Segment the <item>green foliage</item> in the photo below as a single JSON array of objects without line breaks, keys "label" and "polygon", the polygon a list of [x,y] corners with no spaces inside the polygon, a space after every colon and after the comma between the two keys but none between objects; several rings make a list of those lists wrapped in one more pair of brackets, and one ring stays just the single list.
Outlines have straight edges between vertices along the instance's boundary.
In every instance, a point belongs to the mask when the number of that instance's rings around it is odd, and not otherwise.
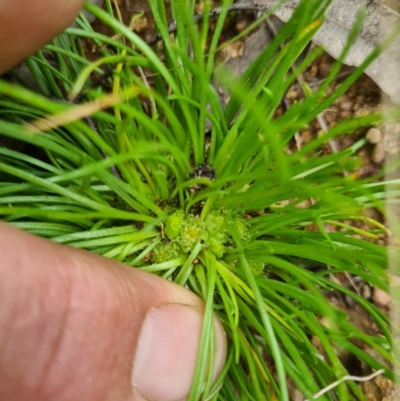
[{"label": "green foliage", "polygon": [[183,210],[179,209],[173,213],[167,218],[166,225],[164,232],[170,241],[174,240],[173,244],[179,245],[180,250],[184,253],[189,253],[195,246],[198,242],[202,242],[203,248],[207,249],[217,257],[222,258],[225,252],[226,247],[233,243],[233,236],[238,236],[243,242],[250,238],[246,223],[242,218],[228,218],[221,212],[219,213],[211,212],[206,216],[205,221],[198,216],[191,214],[185,214]]},{"label": "green foliage", "polygon": [[[114,17],[110,0],[106,2],[107,13],[89,4],[85,7],[119,36],[114,39],[94,31],[82,16],[78,21],[79,28],[70,28],[27,62],[39,88],[34,92],[19,78],[21,86],[0,80],[0,216],[11,224],[63,244],[85,249],[167,278],[194,291],[205,300],[205,315],[197,369],[189,401],[204,400],[212,393],[212,400],[288,400],[288,377],[307,398],[348,373],[339,354],[346,351],[373,369],[381,369],[391,378],[391,338],[388,318],[374,305],[330,278],[338,272],[359,276],[371,285],[387,291],[387,249],[370,241],[386,233],[382,225],[365,216],[364,211],[372,206],[383,212],[385,200],[395,194],[395,185],[356,179],[352,171],[358,164],[356,152],[365,142],[359,141],[350,148],[333,154],[321,155],[320,146],[338,135],[349,135],[358,129],[381,122],[382,116],[376,113],[340,123],[290,156],[284,149],[297,131],[310,123],[323,109],[329,107],[357,78],[365,67],[356,69],[331,95],[324,93],[336,75],[330,73],[320,88],[276,118],[274,113],[295,76],[309,66],[320,51],[314,51],[291,72],[290,68],[317,30],[329,1],[303,0],[291,19],[237,82],[225,73],[220,75],[233,94],[224,110],[211,83],[221,34],[231,1],[225,0],[211,31],[207,1],[205,17],[200,27],[192,22],[194,3],[171,0],[170,11],[178,26],[173,39],[168,31],[167,12],[164,1],[150,0],[151,12],[163,43],[162,50],[154,49]],[[355,300],[369,314],[381,332],[378,337],[366,334],[352,324],[344,311],[327,300],[328,293],[342,294]],[[225,328],[229,343],[227,364],[218,382],[213,384],[207,367],[214,353],[212,313],[217,313]],[[341,384],[319,400],[365,399],[359,387],[352,381]],[[104,104],[90,111],[93,120],[82,119],[84,106],[64,102],[81,94],[79,103]],[[90,39],[100,55],[96,63],[89,61],[83,49]],[[195,169],[206,163],[215,169],[215,178],[194,174]],[[104,64],[113,70],[105,85],[95,84]],[[33,131],[31,121],[51,116],[44,126]],[[337,231],[327,232],[326,224],[339,226]],[[314,200],[308,208],[299,208],[308,199]],[[372,358],[365,348],[372,349],[380,358]],[[363,222],[363,228],[352,226],[349,221]],[[28,149],[21,151],[16,143],[28,144]],[[337,73],[343,56],[331,70]],[[209,135],[204,134],[207,123],[212,124]],[[8,147],[8,137],[15,143]]]}]

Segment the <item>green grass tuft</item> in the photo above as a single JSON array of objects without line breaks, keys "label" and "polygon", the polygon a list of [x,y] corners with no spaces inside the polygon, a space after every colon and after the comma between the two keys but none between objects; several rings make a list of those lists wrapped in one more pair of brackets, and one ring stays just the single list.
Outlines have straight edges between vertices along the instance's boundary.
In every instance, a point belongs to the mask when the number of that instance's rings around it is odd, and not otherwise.
[{"label": "green grass tuft", "polygon": [[[205,300],[206,312],[195,380],[189,400],[204,400],[212,393],[212,400],[289,400],[288,378],[307,398],[348,373],[339,354],[347,351],[372,369],[383,369],[386,377],[393,378],[389,318],[368,301],[331,279],[334,274],[343,273],[362,277],[369,285],[388,290],[387,249],[370,241],[387,233],[382,225],[364,216],[366,209],[373,207],[383,212],[385,199],[396,194],[385,191],[385,183],[374,182],[372,178],[357,180],[353,171],[358,165],[357,150],[365,143],[361,140],[348,149],[324,156],[318,149],[329,140],[381,122],[382,116],[376,113],[340,123],[292,155],[285,151],[290,140],[352,85],[365,67],[357,69],[329,96],[324,92],[333,80],[359,26],[350,36],[348,45],[317,92],[309,91],[303,102],[295,103],[282,115],[275,118],[275,112],[295,76],[311,64],[317,53],[312,53],[291,72],[291,68],[318,29],[329,1],[314,0],[302,1],[294,15],[238,81],[224,73],[220,78],[233,94],[224,110],[211,83],[220,37],[232,1],[224,0],[212,30],[207,13],[199,26],[192,22],[194,2],[189,6],[182,0],[171,0],[170,11],[177,22],[176,35],[169,35],[164,1],[148,1],[163,47],[150,46],[113,16],[111,2],[106,0],[107,12],[87,3],[86,8],[119,36],[115,40],[95,31],[81,16],[78,28],[71,28],[27,61],[38,88],[34,91],[19,78],[20,86],[0,80],[0,216],[11,224],[62,244],[82,248],[159,275],[189,288]],[[217,314],[225,327],[229,343],[227,364],[218,382],[211,384],[207,365],[214,352],[212,312]],[[354,299],[379,327],[380,336],[367,335],[353,325],[344,311],[330,302],[327,295],[334,292]],[[346,381],[318,400],[366,399],[355,382]],[[89,61],[82,42],[90,40],[100,52],[96,61]],[[112,72],[102,85],[96,83],[106,65]],[[364,228],[356,228],[348,221],[363,221]],[[365,349],[372,349],[379,359],[372,358]],[[340,228],[328,233],[327,224]],[[311,198],[310,207],[299,207]],[[65,102],[78,97],[79,103]]]}]

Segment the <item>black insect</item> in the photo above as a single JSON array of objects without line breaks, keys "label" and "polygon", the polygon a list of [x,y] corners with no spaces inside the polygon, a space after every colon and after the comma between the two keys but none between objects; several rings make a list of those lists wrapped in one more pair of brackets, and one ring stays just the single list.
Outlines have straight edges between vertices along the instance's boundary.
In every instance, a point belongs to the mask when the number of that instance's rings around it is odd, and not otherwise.
[{"label": "black insect", "polygon": [[211,180],[215,180],[216,174],[214,167],[211,164],[203,163],[193,169],[192,176],[194,178],[205,178]]},{"label": "black insect", "polygon": [[[214,167],[211,164],[203,163],[194,168],[191,175],[191,178],[200,178],[207,179],[213,181],[215,180],[216,174]],[[189,187],[190,191],[193,193],[197,192],[204,188],[204,185],[198,184],[194,184]]]}]

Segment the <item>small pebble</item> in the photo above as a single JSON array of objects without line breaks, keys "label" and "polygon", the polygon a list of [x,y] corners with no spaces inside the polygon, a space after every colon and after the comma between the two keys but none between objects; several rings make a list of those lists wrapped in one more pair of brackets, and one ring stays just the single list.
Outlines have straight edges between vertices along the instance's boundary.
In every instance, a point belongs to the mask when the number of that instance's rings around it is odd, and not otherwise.
[{"label": "small pebble", "polygon": [[292,390],[291,399],[294,401],[304,401],[304,396],[300,391],[300,390],[296,388]]},{"label": "small pebble", "polygon": [[200,2],[195,5],[195,10],[196,14],[203,14],[204,12],[204,2]]},{"label": "small pebble", "polygon": [[236,24],[235,29],[236,27],[237,32],[242,32],[248,25],[248,21],[245,19],[241,19],[243,20],[239,20]]},{"label": "small pebble", "polygon": [[355,102],[360,105],[365,104],[365,97],[362,95],[358,95],[356,98]]},{"label": "small pebble", "polygon": [[371,299],[372,295],[372,290],[370,286],[366,283],[364,283],[364,284],[360,286],[360,289],[361,295],[364,299],[369,300]]},{"label": "small pebble", "polygon": [[366,138],[371,144],[378,144],[382,139],[382,134],[380,130],[376,128],[370,128],[367,133]]},{"label": "small pebble", "polygon": [[326,77],[330,71],[331,69],[331,67],[329,63],[325,62],[319,65],[319,73],[321,77]]},{"label": "small pebble", "polygon": [[312,77],[316,77],[318,75],[319,71],[318,66],[314,64],[313,64],[310,69],[309,71],[309,75]]},{"label": "small pebble", "polygon": [[383,306],[381,307],[389,306],[390,302],[391,304],[391,299],[390,294],[377,287],[374,287],[373,296],[373,300],[377,306]]},{"label": "small pebble", "polygon": [[297,208],[307,209],[312,206],[311,201],[308,199],[305,200],[295,205],[296,209]]},{"label": "small pebble", "polygon": [[343,111],[340,111],[339,115],[341,119],[350,119],[352,116],[351,112],[346,110],[341,110]]},{"label": "small pebble", "polygon": [[150,26],[146,17],[142,17],[138,19],[134,22],[132,29],[132,30],[139,33],[144,31]]},{"label": "small pebble", "polygon": [[285,96],[288,100],[292,101],[296,99],[296,98],[299,94],[299,91],[297,87],[293,86],[292,86],[286,94]]},{"label": "small pebble", "polygon": [[310,130],[305,130],[301,132],[301,138],[304,144],[305,143],[309,143],[307,142],[311,141],[312,137]]},{"label": "small pebble", "polygon": [[244,46],[243,42],[239,41],[238,41],[225,46],[221,52],[225,60],[236,58],[242,56],[244,51]]},{"label": "small pebble", "polygon": [[385,157],[385,152],[384,147],[382,143],[378,143],[375,147],[371,157],[372,161],[377,164],[381,164],[384,161]]},{"label": "small pebble", "polygon": [[344,297],[345,303],[346,303],[348,307],[353,308],[357,305],[357,301],[353,298],[346,294]]},{"label": "small pebble", "polygon": [[353,106],[353,102],[352,102],[348,100],[345,100],[340,103],[340,107],[342,110],[351,111]]}]

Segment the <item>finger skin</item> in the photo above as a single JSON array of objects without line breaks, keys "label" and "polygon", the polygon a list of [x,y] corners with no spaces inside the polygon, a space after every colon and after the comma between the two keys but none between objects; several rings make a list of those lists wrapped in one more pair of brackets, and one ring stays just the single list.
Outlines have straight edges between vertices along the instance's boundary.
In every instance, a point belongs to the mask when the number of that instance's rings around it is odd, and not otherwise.
[{"label": "finger skin", "polygon": [[82,7],[84,0],[0,0],[0,47],[1,51],[0,62],[0,73],[4,72],[46,44],[55,36],[64,30],[73,20],[77,15]]},{"label": "finger skin", "polygon": [[128,401],[141,399],[133,391],[131,381],[132,361],[142,320],[150,308],[167,303],[178,303],[203,308],[201,300],[185,289],[167,281],[146,273],[126,267],[90,253],[55,244],[0,223],[0,400],[17,401],[67,401],[71,400],[102,401],[120,400]]}]

